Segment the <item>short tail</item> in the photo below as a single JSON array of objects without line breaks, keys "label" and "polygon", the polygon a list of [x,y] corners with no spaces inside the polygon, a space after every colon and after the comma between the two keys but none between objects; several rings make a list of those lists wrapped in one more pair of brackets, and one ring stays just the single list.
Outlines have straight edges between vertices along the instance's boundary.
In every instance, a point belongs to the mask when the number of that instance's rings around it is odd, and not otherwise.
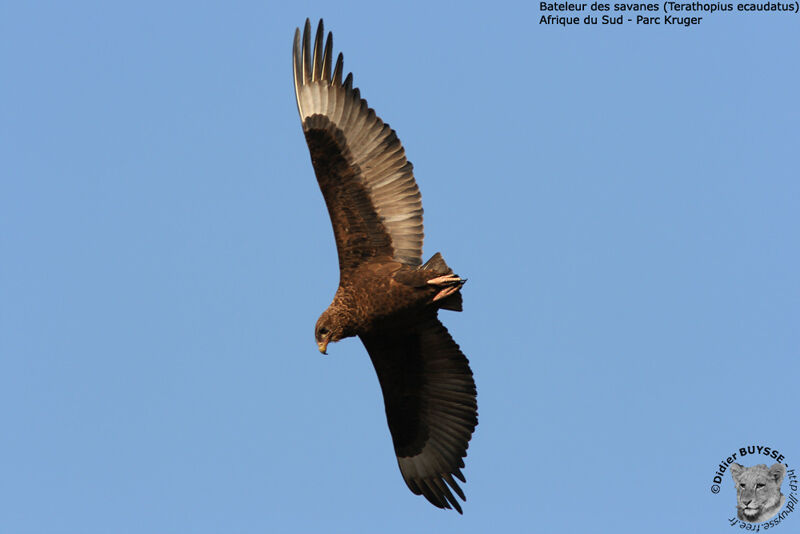
[{"label": "short tail", "polygon": [[439,309],[443,309],[448,310],[459,312],[463,311],[463,303],[461,291],[457,291],[449,296],[444,298],[437,302]]},{"label": "short tail", "polygon": [[430,270],[438,274],[449,274],[453,272],[451,268],[447,265],[442,256],[438,251],[426,262],[418,268],[426,270]]},{"label": "short tail", "polygon": [[[434,299],[439,309],[444,309],[459,312],[463,310],[463,303],[460,289],[466,281],[453,274],[452,270],[446,263],[440,253],[437,252],[424,264],[419,269],[431,271],[439,276],[428,282],[442,289]],[[438,278],[444,279],[439,282]]]}]

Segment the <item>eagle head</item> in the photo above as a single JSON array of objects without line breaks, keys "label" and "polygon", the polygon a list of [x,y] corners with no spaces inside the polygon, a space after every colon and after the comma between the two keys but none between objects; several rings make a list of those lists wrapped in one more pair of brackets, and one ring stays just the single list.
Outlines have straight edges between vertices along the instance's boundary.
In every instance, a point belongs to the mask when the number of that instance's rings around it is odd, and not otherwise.
[{"label": "eagle head", "polygon": [[323,354],[327,354],[327,345],[331,342],[336,342],[343,338],[343,329],[337,315],[328,309],[321,315],[316,324],[315,329],[315,338],[319,351]]}]

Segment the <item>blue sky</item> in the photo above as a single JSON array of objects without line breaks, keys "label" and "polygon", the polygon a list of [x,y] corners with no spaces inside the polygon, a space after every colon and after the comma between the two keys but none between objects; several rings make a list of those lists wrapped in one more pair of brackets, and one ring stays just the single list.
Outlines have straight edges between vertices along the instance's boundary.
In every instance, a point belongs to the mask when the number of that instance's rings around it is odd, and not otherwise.
[{"label": "blue sky", "polygon": [[[798,26],[795,14],[714,14],[697,27],[540,27],[538,3],[371,3],[144,3],[123,7],[105,2],[5,3],[0,10],[0,498],[0,531],[20,533],[417,532],[729,532],[736,499],[727,477],[718,496],[708,491],[718,462],[740,447],[757,443],[780,449],[791,467],[800,464],[798,361],[800,306],[798,235]],[[362,94],[403,140],[424,198],[426,257],[438,251],[467,279],[464,314],[443,312],[442,318],[471,361],[478,387],[479,425],[468,450],[465,516],[438,510],[407,490],[397,470],[375,373],[357,339],[337,343],[324,358],[315,350],[313,327],[339,280],[334,241],[301,131],[292,88],[290,55],[293,32],[307,18],[323,17]],[[798,528],[800,517],[789,517],[781,532]]]}]

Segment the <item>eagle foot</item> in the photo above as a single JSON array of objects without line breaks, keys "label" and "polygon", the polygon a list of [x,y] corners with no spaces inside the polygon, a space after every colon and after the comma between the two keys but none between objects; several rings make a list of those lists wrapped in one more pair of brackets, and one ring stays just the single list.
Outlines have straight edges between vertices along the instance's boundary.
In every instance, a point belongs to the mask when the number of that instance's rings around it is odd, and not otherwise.
[{"label": "eagle foot", "polygon": [[455,286],[460,287],[465,281],[456,275],[452,274],[446,275],[434,278],[427,281],[427,284],[437,286]]},{"label": "eagle foot", "polygon": [[456,285],[452,286],[446,287],[437,293],[432,300],[434,302],[445,298],[451,295],[456,292],[460,289],[460,285]]}]

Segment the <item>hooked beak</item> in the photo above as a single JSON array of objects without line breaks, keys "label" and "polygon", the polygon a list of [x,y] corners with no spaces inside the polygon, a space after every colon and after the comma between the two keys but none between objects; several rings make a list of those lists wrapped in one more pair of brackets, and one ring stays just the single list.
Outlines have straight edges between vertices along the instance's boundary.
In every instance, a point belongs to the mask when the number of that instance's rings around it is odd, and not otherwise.
[{"label": "hooked beak", "polygon": [[324,355],[327,355],[326,349],[327,350],[328,341],[327,339],[325,340],[317,343],[320,353]]}]

